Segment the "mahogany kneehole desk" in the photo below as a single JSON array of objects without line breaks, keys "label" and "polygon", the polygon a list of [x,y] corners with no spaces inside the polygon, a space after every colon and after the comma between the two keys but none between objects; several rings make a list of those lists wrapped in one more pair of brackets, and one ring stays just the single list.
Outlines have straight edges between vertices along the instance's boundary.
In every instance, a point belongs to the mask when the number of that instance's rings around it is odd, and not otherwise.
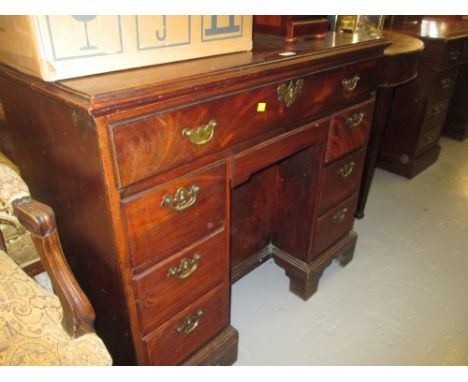
[{"label": "mahogany kneehole desk", "polygon": [[[115,364],[163,365],[186,364],[232,364],[237,358],[238,333],[230,324],[230,284],[270,257],[287,272],[291,291],[306,300],[316,291],[323,269],[336,257],[345,266],[352,258],[357,237],[352,229],[365,153],[370,131],[383,51],[389,43],[374,37],[330,33],[322,40],[304,40],[288,47],[277,37],[257,35],[253,51],[50,83],[46,83],[2,66],[0,93],[13,157],[30,187],[32,196],[53,206],[69,263],[96,310],[96,329],[110,350]],[[296,52],[288,57],[278,54],[287,50]]]}]

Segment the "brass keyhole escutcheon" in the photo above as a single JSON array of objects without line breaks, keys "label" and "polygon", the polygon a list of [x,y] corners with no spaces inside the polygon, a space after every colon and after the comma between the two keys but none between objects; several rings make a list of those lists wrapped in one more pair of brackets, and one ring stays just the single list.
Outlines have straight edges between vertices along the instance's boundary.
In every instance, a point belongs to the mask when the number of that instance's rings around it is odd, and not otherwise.
[{"label": "brass keyhole escutcheon", "polygon": [[295,102],[297,98],[302,92],[304,81],[303,79],[297,79],[295,82],[290,80],[289,84],[282,84],[277,88],[278,100],[284,103],[286,107],[290,107]]}]

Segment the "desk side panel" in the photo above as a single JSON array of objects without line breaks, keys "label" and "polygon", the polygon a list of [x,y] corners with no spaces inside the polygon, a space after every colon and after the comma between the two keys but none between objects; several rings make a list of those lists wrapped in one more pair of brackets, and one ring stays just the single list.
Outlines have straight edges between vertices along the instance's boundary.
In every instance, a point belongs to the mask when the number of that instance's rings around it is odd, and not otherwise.
[{"label": "desk side panel", "polygon": [[14,79],[0,72],[0,98],[5,116],[5,134],[12,145],[12,158],[19,168],[30,189],[32,197],[51,206],[55,211],[59,233],[67,259],[74,273],[96,311],[96,332],[103,339],[113,358],[114,364],[134,364],[135,360],[115,240],[113,233],[107,188],[104,180],[103,167],[95,122],[86,111],[62,100],[56,94],[43,92],[25,77],[18,76]]}]

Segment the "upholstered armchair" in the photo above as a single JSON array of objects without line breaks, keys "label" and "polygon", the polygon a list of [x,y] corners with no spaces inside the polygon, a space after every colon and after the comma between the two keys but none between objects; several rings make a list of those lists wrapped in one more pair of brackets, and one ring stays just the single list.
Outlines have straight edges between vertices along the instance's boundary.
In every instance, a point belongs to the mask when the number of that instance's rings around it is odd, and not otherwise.
[{"label": "upholstered armchair", "polygon": [[94,323],[95,313],[89,301],[74,277],[63,254],[55,223],[54,213],[48,206],[34,201],[27,197],[12,201],[13,212],[18,221],[30,234],[45,269],[50,277],[56,295],[47,291],[23,271],[19,265],[5,252],[5,242],[0,234],[0,365],[112,365],[112,360],[102,341],[94,332]]},{"label": "upholstered armchair", "polygon": [[13,212],[12,202],[23,197],[29,196],[29,189],[21,177],[18,168],[4,155],[0,151],[0,230],[4,237],[7,248],[13,260],[31,276],[43,271],[39,257],[32,241],[30,233],[22,226]]}]

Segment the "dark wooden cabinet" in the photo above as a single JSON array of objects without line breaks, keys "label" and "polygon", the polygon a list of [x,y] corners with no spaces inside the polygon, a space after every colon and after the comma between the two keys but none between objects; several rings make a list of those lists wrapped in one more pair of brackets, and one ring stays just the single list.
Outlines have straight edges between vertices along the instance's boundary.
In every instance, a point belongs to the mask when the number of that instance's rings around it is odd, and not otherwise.
[{"label": "dark wooden cabinet", "polygon": [[410,178],[414,177],[437,160],[440,150],[438,143],[447,115],[460,66],[468,59],[466,55],[465,46],[468,37],[466,25],[458,22],[451,22],[440,20],[423,19],[417,23],[403,24],[396,27],[396,31],[414,36],[422,40],[425,46],[419,63],[417,79],[396,89],[393,98],[390,112],[384,133],[377,166]]},{"label": "dark wooden cabinet", "polygon": [[424,45],[422,41],[409,35],[386,30],[382,34],[391,41],[391,45],[385,49],[381,73],[380,83],[376,98],[375,106],[375,110],[369,142],[363,167],[363,172],[359,194],[358,206],[356,212],[356,217],[360,218],[364,217],[364,212],[371,186],[382,142],[383,135],[387,128],[390,113],[393,107],[395,89],[414,80],[418,74],[418,66],[420,57],[423,51]]},{"label": "dark wooden cabinet", "polygon": [[336,257],[344,265],[352,259],[357,236],[352,230],[366,146],[370,132],[383,52],[389,43],[384,39],[331,33],[318,41],[300,41],[291,48],[279,37],[257,35],[253,51],[48,83],[1,66],[0,76],[0,98],[6,121],[5,133],[11,143],[13,158],[21,169],[34,197],[53,206],[69,263],[97,311],[96,328],[112,354],[115,364],[167,365],[180,364],[230,364],[236,360],[238,335],[230,325],[230,284],[272,255],[291,279],[291,290],[306,300],[314,293],[324,268]]},{"label": "dark wooden cabinet", "polygon": [[443,130],[444,135],[457,140],[462,141],[468,138],[468,37],[465,44],[466,46],[465,50],[467,58],[467,62],[460,67],[448,111]]}]

